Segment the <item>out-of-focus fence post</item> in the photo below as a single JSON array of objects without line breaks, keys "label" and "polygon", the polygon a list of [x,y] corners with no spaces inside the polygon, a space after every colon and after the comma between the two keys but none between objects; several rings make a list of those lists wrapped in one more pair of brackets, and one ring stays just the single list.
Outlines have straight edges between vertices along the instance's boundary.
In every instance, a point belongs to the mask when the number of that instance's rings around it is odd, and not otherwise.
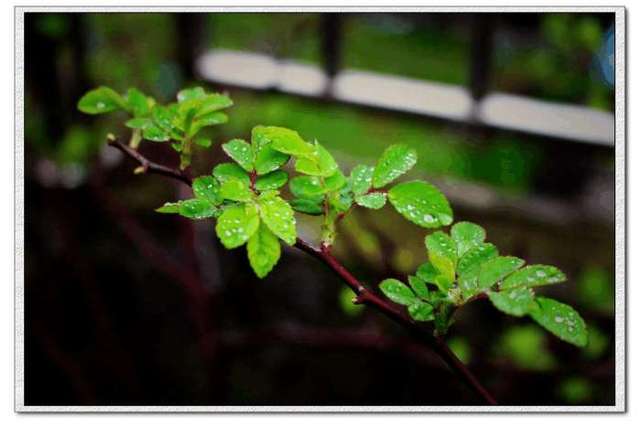
[{"label": "out-of-focus fence post", "polygon": [[197,58],[204,52],[210,39],[207,29],[207,20],[208,14],[204,13],[173,13],[177,32],[176,49],[177,47],[177,59],[182,72],[183,76],[186,81],[195,79],[196,73],[195,66]]},{"label": "out-of-focus fence post", "polygon": [[320,34],[322,42],[322,51],[324,68],[329,80],[327,91],[327,95],[331,86],[331,81],[338,73],[341,65],[342,43],[342,31],[343,17],[338,13],[323,13],[321,16]]},{"label": "out-of-focus fence post", "polygon": [[471,33],[470,80],[469,82],[471,95],[474,102],[474,108],[472,112],[474,120],[477,112],[477,107],[478,103],[487,93],[490,87],[493,53],[493,37],[495,20],[492,14],[476,14],[472,16]]}]

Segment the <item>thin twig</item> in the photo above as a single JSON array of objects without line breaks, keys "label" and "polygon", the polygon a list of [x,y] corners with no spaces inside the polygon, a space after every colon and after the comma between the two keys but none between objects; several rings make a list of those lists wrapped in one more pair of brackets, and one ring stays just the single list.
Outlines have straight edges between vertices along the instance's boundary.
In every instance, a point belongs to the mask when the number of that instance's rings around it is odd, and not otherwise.
[{"label": "thin twig", "polygon": [[[386,299],[371,291],[348,271],[331,253],[328,247],[322,245],[319,249],[298,237],[294,246],[323,262],[337,274],[350,288],[356,295],[354,302],[371,306],[378,310],[408,330],[410,334],[430,347],[451,369],[463,382],[488,404],[493,405],[497,404],[492,396],[450,349],[443,339],[435,336],[424,329],[401,309]],[[144,170],[174,178],[186,184],[191,185],[191,178],[180,171],[152,162],[136,151],[112,138],[108,143],[135,159],[143,166]]]},{"label": "thin twig", "polygon": [[145,157],[138,151],[125,144],[120,141],[113,135],[109,135],[107,138],[108,144],[118,149],[125,154],[134,159],[140,164],[140,167],[136,169],[141,173],[152,173],[162,175],[176,179],[190,186],[192,183],[192,178],[184,172],[179,170],[161,165],[151,161]]}]

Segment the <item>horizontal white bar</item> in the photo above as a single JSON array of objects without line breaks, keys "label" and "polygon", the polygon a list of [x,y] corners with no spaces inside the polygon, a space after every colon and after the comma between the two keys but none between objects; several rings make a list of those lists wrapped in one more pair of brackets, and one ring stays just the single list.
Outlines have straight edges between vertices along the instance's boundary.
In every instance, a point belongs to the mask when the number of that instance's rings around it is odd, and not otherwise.
[{"label": "horizontal white bar", "polygon": [[261,90],[277,89],[285,93],[308,96],[320,96],[326,93],[331,82],[330,93],[338,101],[466,122],[470,121],[495,127],[607,146],[614,146],[614,114],[581,106],[543,101],[531,98],[503,93],[491,93],[475,106],[469,90],[465,87],[357,70],[343,70],[331,81],[319,67],[288,60],[279,61],[269,55],[217,49],[208,52],[199,58],[196,64],[197,71],[202,78],[213,82]]}]

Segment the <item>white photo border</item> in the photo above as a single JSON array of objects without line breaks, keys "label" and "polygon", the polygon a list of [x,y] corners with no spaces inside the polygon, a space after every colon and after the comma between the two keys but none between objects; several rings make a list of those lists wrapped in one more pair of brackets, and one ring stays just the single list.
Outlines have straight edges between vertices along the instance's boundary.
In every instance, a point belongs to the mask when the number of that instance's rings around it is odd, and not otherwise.
[{"label": "white photo border", "polygon": [[[218,7],[200,6],[185,7],[175,6],[124,6],[103,7],[99,6],[15,6],[15,127],[14,131],[15,199],[14,219],[15,223],[14,249],[15,369],[15,412],[234,412],[241,413],[314,412],[348,413],[363,412],[431,412],[435,413],[506,412],[531,413],[576,412],[602,412],[621,413],[627,411],[627,362],[626,358],[627,340],[626,336],[627,314],[626,278],[627,270],[627,201],[626,134],[627,130],[626,113],[627,108],[626,89],[626,10],[624,6],[582,7],[556,7],[552,6],[524,7],[469,6],[343,7],[320,6],[296,7],[265,6],[261,7],[235,6],[222,6]],[[150,12],[156,13],[189,12],[310,12],[368,12],[413,13],[443,12],[458,13],[490,12],[529,13],[571,12],[578,13],[615,13],[615,262],[615,404],[607,406],[33,406],[24,404],[24,95],[24,14],[30,12],[91,12],[95,13]]]}]

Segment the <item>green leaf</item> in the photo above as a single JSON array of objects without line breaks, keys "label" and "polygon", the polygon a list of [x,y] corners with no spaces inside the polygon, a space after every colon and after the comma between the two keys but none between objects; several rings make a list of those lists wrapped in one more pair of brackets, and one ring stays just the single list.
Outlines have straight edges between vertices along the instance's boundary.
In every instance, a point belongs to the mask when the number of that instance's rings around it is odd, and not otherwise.
[{"label": "green leaf", "polygon": [[315,144],[315,152],[305,157],[300,157],[296,160],[295,169],[300,173],[316,176],[328,177],[334,174],[338,169],[338,165],[330,153],[322,146],[317,141]]},{"label": "green leaf", "polygon": [[365,165],[357,165],[352,169],[350,177],[350,181],[353,193],[357,195],[361,195],[367,193],[372,186],[372,182],[374,167],[369,166]]},{"label": "green leaf", "polygon": [[493,258],[498,256],[498,250],[492,243],[484,243],[472,248],[464,255],[459,259],[457,267],[457,272],[459,276],[470,275],[477,275],[483,263]]},{"label": "green leaf", "polygon": [[179,202],[174,203],[168,202],[163,205],[163,206],[156,209],[155,211],[161,213],[179,213],[180,206]]},{"label": "green leaf", "polygon": [[529,265],[513,273],[504,280],[500,286],[502,290],[519,287],[533,287],[560,283],[566,281],[566,277],[564,273],[555,267],[546,265]]},{"label": "green leaf", "polygon": [[284,154],[271,148],[271,140],[263,134],[262,127],[260,126],[252,128],[252,137],[251,142],[255,156],[254,163],[257,174],[262,175],[275,170],[279,168],[288,161],[289,155]]},{"label": "green leaf", "polygon": [[488,260],[481,265],[478,275],[478,285],[480,289],[485,289],[490,287],[524,265],[525,261],[516,257],[508,256],[499,256]]},{"label": "green leaf", "polygon": [[148,115],[150,113],[150,109],[147,96],[139,90],[134,88],[130,88],[127,93],[126,100],[127,110],[132,113],[133,117],[140,117]]},{"label": "green leaf", "polygon": [[212,146],[212,140],[208,138],[201,137],[194,139],[194,141],[195,144],[204,148],[208,148]]},{"label": "green leaf", "polygon": [[190,100],[202,98],[206,96],[205,90],[201,87],[195,87],[191,88],[184,89],[178,92],[177,97],[178,102],[182,103],[182,102]]},{"label": "green leaf", "polygon": [[243,181],[239,179],[234,178],[230,178],[220,185],[219,193],[222,198],[229,200],[241,202],[247,202],[251,200],[253,195],[251,190],[247,184]]},{"label": "green leaf", "polygon": [[250,186],[250,177],[239,165],[231,163],[223,163],[214,167],[212,174],[216,177],[221,184],[222,184],[231,179],[237,179],[243,182],[246,186]]},{"label": "green leaf", "polygon": [[290,191],[295,197],[302,198],[312,199],[316,200],[322,197],[325,192],[325,190],[319,177],[311,176],[297,176],[290,180],[289,185]]},{"label": "green leaf", "polygon": [[534,292],[529,288],[519,288],[513,290],[496,292],[490,291],[487,293],[490,300],[495,308],[507,314],[518,317],[522,317],[529,312],[534,304]]},{"label": "green leaf", "polygon": [[343,190],[338,193],[332,193],[329,199],[329,204],[339,212],[345,212],[349,210],[353,204],[353,198],[348,190]]},{"label": "green leaf", "polygon": [[198,111],[197,118],[206,115],[210,114],[221,109],[227,108],[233,105],[233,101],[227,96],[219,93],[211,93],[202,98],[201,102],[199,105]]},{"label": "green leaf", "polygon": [[163,129],[158,126],[153,124],[148,124],[143,130],[143,138],[150,141],[159,142],[165,142],[170,140],[170,135]]},{"label": "green leaf", "polygon": [[426,262],[419,266],[416,272],[416,274],[419,278],[428,283],[436,284],[436,279],[440,273],[430,262]]},{"label": "green leaf", "polygon": [[271,190],[275,190],[280,188],[285,185],[288,179],[288,174],[281,170],[277,170],[270,173],[260,176],[256,179],[255,186],[256,190],[261,191]]},{"label": "green leaf", "polygon": [[536,300],[536,307],[531,310],[529,314],[536,322],[562,340],[580,347],[586,346],[588,341],[588,337],[586,325],[584,321],[578,313],[570,306],[549,298],[539,297]]},{"label": "green leaf", "polygon": [[111,112],[118,109],[124,109],[126,106],[126,102],[119,94],[109,87],[101,86],[86,93],[78,102],[77,106],[80,111],[89,114],[99,114]]},{"label": "green leaf", "polygon": [[336,170],[331,176],[324,178],[324,184],[326,191],[337,191],[345,187],[347,183],[347,180],[340,170]]},{"label": "green leaf", "polygon": [[249,239],[257,230],[260,224],[260,220],[257,209],[254,205],[246,204],[227,207],[218,218],[216,226],[216,232],[223,245],[228,249],[236,248],[246,243]]},{"label": "green leaf", "polygon": [[383,153],[375,167],[372,180],[374,188],[381,188],[394,180],[411,169],[417,163],[417,155],[415,150],[405,145],[390,145]]},{"label": "green leaf", "polygon": [[196,134],[203,128],[216,125],[223,124],[228,122],[228,116],[221,112],[214,112],[209,114],[201,116],[196,118],[192,121],[191,126],[189,133],[189,136],[192,137]]},{"label": "green leaf", "polygon": [[244,169],[249,172],[253,171],[253,150],[250,144],[241,139],[234,139],[222,145],[222,148],[226,154],[240,165]]},{"label": "green leaf", "polygon": [[451,235],[457,245],[458,257],[461,257],[470,249],[481,244],[485,240],[486,234],[485,230],[479,225],[465,221],[454,224],[451,228]]},{"label": "green leaf", "polygon": [[258,199],[260,211],[260,217],[273,233],[288,244],[293,245],[296,240],[296,223],[293,210],[290,205],[276,194],[271,192],[264,192]]},{"label": "green leaf", "polygon": [[155,105],[152,110],[152,114],[153,120],[157,127],[164,130],[166,132],[170,132],[174,127],[174,121],[176,117],[175,111],[169,107],[164,106],[160,105]]},{"label": "green leaf", "polygon": [[296,131],[281,127],[271,126],[258,126],[253,128],[253,134],[256,138],[261,139],[262,143],[269,143],[271,148],[281,153],[298,157],[312,156],[315,152],[315,147],[302,139]]},{"label": "green leaf", "polygon": [[458,281],[458,287],[459,287],[463,297],[465,300],[470,298],[479,293],[480,289],[478,285],[478,280],[477,275],[473,274],[467,274],[459,276]]},{"label": "green leaf", "polygon": [[454,271],[457,260],[457,251],[455,241],[448,235],[441,231],[437,231],[430,234],[425,237],[425,245],[428,251],[429,255],[436,254],[449,260]]},{"label": "green leaf", "polygon": [[247,244],[247,251],[250,264],[256,274],[260,278],[265,277],[277,263],[281,254],[281,248],[278,239],[269,229],[264,223],[261,223],[258,229],[249,240]]},{"label": "green leaf", "polygon": [[427,287],[426,282],[420,278],[416,276],[409,276],[408,279],[410,285],[413,290],[419,297],[427,299],[429,298],[429,291]]},{"label": "green leaf", "polygon": [[194,194],[197,198],[205,199],[215,205],[221,204],[222,200],[219,191],[219,184],[217,180],[212,176],[200,176],[193,180],[192,187]]},{"label": "green leaf", "polygon": [[434,319],[433,311],[433,307],[429,304],[420,300],[416,300],[416,301],[409,305],[408,308],[409,315],[416,321],[429,321]]},{"label": "green leaf", "polygon": [[368,193],[370,194],[356,196],[355,201],[358,205],[371,209],[379,209],[383,207],[386,203],[387,198],[387,194],[382,192]]},{"label": "green leaf", "polygon": [[418,301],[415,295],[410,288],[400,281],[396,279],[389,278],[382,281],[379,286],[384,295],[396,303],[408,306]]},{"label": "green leaf", "polygon": [[446,198],[437,188],[425,182],[419,181],[414,181],[399,184],[390,189],[388,193],[389,200],[396,210],[408,220],[422,227],[429,228],[435,228],[451,224],[453,220],[453,213]]},{"label": "green leaf", "polygon": [[431,263],[439,273],[435,283],[441,286],[441,290],[448,290],[455,279],[455,270],[457,259],[457,251],[455,243],[451,237],[442,231],[438,231],[428,235],[425,239],[425,245],[428,251],[429,259]]},{"label": "green leaf", "polygon": [[322,215],[324,211],[321,201],[316,201],[312,199],[302,198],[295,198],[289,202],[294,210],[304,214],[313,215]]},{"label": "green leaf", "polygon": [[126,121],[125,124],[128,127],[134,129],[143,129],[149,126],[153,125],[153,121],[151,119],[147,118],[133,118],[131,119]]},{"label": "green leaf", "polygon": [[179,202],[179,214],[185,217],[192,219],[200,219],[214,217],[217,212],[217,208],[205,199],[196,198],[183,201]]}]

